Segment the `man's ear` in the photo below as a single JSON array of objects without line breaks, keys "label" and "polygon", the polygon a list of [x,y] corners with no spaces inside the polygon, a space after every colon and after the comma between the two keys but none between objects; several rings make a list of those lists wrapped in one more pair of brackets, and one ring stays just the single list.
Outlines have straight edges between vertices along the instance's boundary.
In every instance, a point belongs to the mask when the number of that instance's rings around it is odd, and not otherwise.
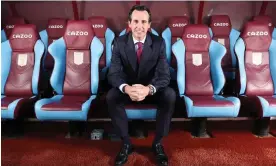
[{"label": "man's ear", "polygon": [[129,20],[128,22],[128,26],[130,29],[130,26],[131,22]]}]

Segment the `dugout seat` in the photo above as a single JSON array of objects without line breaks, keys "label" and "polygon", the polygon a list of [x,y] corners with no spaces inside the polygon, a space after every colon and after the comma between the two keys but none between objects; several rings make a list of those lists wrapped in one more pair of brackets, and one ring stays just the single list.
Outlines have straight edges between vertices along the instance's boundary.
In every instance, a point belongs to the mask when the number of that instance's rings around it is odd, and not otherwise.
[{"label": "dugout seat", "polygon": [[[239,67],[239,93],[241,101],[242,106],[241,111],[251,111],[255,117],[262,118],[259,120],[264,121],[261,128],[257,129],[258,135],[267,135],[268,131],[269,119],[276,116],[276,40],[272,39],[269,26],[265,23],[262,23],[258,21],[252,21],[254,22],[249,22],[245,25],[244,30],[241,36],[238,40],[235,46],[235,51],[237,55]],[[248,108],[245,110],[243,109]]]},{"label": "dugout seat", "polygon": [[205,25],[186,25],[182,38],[172,45],[172,50],[177,60],[177,80],[180,97],[181,96],[186,107],[187,116],[190,118],[200,119],[198,124],[194,126],[193,135],[201,137],[206,135],[206,126],[202,125],[207,118],[216,117],[237,117],[240,109],[240,100],[235,97],[225,97],[220,94],[225,83],[225,79],[221,65],[221,61],[226,53],[226,48],[217,42],[212,40],[209,32],[209,28]]},{"label": "dugout seat", "polygon": [[52,71],[54,66],[54,61],[53,57],[49,54],[48,50],[48,46],[58,39],[62,37],[63,36],[65,32],[66,24],[67,20],[66,19],[58,18],[53,18],[48,20],[47,28],[46,29],[39,32],[40,37],[45,46],[45,54],[43,60],[43,67],[44,71]]},{"label": "dugout seat", "polygon": [[226,54],[222,60],[222,66],[226,79],[234,80],[235,78],[235,72],[237,67],[236,62],[236,56],[234,51],[234,47],[236,42],[240,35],[240,32],[232,28],[231,21],[228,15],[215,15],[211,16],[210,27],[210,29],[211,39],[225,46],[227,50]]},{"label": "dugout seat", "polygon": [[168,23],[168,27],[162,32],[162,36],[166,44],[166,54],[169,65],[170,63],[170,68],[171,76],[172,80],[176,80],[177,66],[176,58],[175,57],[172,53],[171,47],[176,41],[182,38],[184,27],[189,24],[189,18],[185,16],[172,16],[174,17],[170,17]]},{"label": "dugout seat", "polygon": [[112,44],[115,37],[115,35],[113,31],[109,28],[108,27],[107,21],[105,17],[95,16],[91,17],[88,18],[88,19],[92,24],[92,28],[94,31],[95,36],[100,39],[104,46],[104,51],[99,63],[100,71],[100,80],[104,80],[106,77],[107,72],[110,65],[112,53]]},{"label": "dugout seat", "polygon": [[98,89],[99,75],[99,60],[103,52],[103,45],[95,35],[92,29],[91,24],[88,20],[75,21],[68,21],[64,36],[53,43],[49,46],[48,51],[54,57],[55,62],[50,82],[56,94],[51,98],[39,100],[35,105],[35,109],[36,117],[40,120],[57,120],[80,121],[86,121],[88,112],[93,101],[96,97]]},{"label": "dugout seat", "polygon": [[38,39],[38,33],[35,25],[27,24],[23,25],[17,25],[10,34],[9,40],[1,43],[2,50],[1,48],[1,119],[15,119],[27,116],[32,114],[34,109],[34,102],[38,99],[39,95],[39,84],[41,61],[44,51],[44,46],[41,40]]}]

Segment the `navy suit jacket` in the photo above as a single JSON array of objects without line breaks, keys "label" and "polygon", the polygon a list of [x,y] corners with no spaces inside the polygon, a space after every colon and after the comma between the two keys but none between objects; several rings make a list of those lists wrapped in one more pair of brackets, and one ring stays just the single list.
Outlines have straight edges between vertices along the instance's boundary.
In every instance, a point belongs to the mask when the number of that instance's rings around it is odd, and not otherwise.
[{"label": "navy suit jacket", "polygon": [[107,76],[109,82],[113,87],[118,88],[121,84],[125,83],[130,85],[134,84],[153,85],[157,91],[168,86],[170,81],[170,75],[168,63],[165,54],[165,44],[164,40],[160,37],[152,34],[148,32],[146,38],[143,49],[141,57],[140,64],[137,63],[137,56],[135,51],[135,47],[132,35],[132,33],[128,33],[115,39],[114,42],[112,57],[110,66],[109,71]]}]

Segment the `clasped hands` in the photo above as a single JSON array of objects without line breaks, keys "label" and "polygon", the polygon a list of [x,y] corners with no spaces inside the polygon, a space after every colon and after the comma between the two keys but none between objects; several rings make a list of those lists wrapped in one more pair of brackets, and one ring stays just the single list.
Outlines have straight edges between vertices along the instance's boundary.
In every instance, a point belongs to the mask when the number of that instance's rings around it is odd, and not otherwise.
[{"label": "clasped hands", "polygon": [[125,88],[125,93],[128,94],[132,101],[140,101],[144,100],[147,95],[149,95],[149,92],[150,90],[148,86],[146,86],[139,84],[135,84],[131,86],[130,85],[126,85]]}]

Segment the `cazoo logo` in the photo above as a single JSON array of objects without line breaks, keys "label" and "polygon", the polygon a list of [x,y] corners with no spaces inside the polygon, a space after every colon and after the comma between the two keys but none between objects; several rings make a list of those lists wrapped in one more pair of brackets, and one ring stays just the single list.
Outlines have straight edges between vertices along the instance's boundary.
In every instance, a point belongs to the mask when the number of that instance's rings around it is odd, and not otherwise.
[{"label": "cazoo logo", "polygon": [[229,23],[214,23],[214,26],[229,26]]},{"label": "cazoo logo", "polygon": [[269,33],[266,31],[256,31],[254,32],[247,32],[247,35],[250,36],[267,36]]},{"label": "cazoo logo", "polygon": [[63,25],[49,25],[48,28],[63,28]]},{"label": "cazoo logo", "polygon": [[206,38],[209,37],[205,34],[187,34],[187,38]]},{"label": "cazoo logo", "polygon": [[7,29],[11,29],[14,28],[14,25],[7,25],[6,27]]},{"label": "cazoo logo", "polygon": [[13,36],[11,37],[16,38],[32,38],[32,34],[13,34]]},{"label": "cazoo logo", "polygon": [[88,32],[86,31],[68,31],[67,34],[69,36],[87,36],[88,34]]},{"label": "cazoo logo", "polygon": [[187,25],[186,23],[176,23],[171,25],[173,26],[171,27],[183,27]]},{"label": "cazoo logo", "polygon": [[103,24],[93,24],[92,27],[95,28],[103,28],[104,27]]}]

